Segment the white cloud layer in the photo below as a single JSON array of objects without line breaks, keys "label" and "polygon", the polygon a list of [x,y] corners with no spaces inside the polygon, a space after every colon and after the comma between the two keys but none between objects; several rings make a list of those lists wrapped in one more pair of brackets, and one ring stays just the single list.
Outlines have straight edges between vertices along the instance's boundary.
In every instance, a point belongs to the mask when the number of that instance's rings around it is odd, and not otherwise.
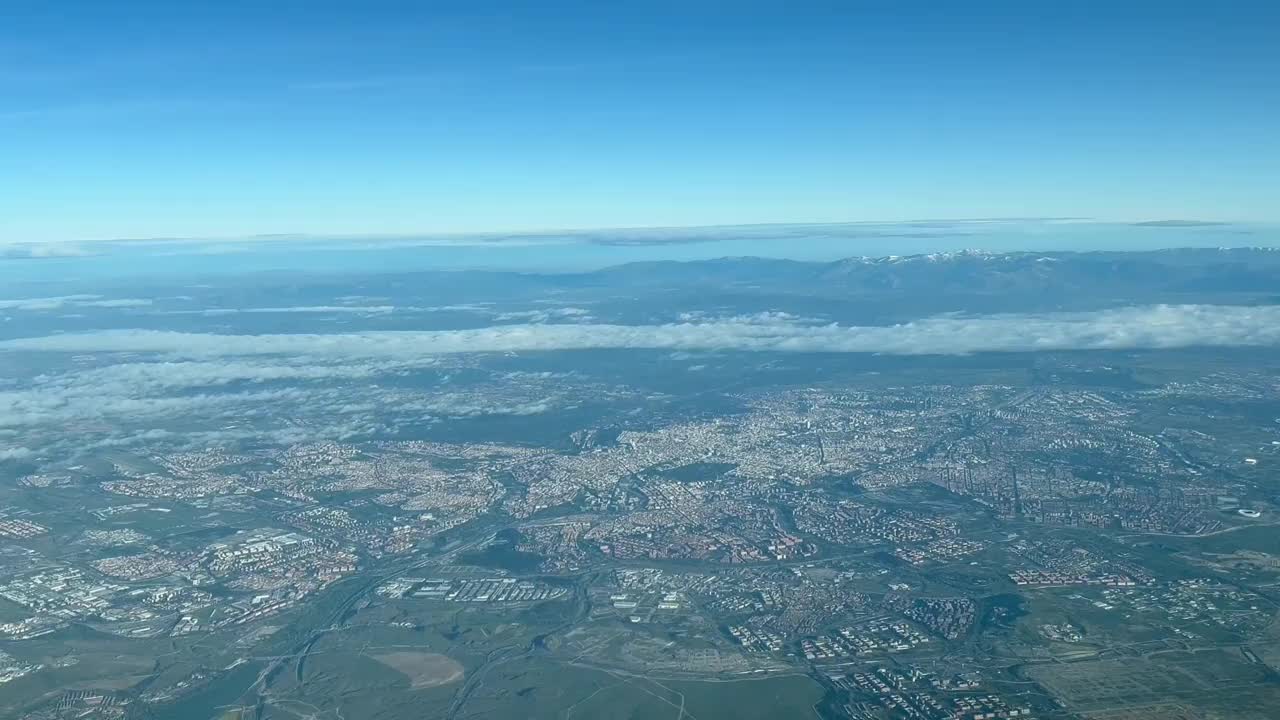
[{"label": "white cloud layer", "polygon": [[[299,438],[373,437],[402,425],[432,422],[440,418],[539,414],[576,401],[539,382],[553,378],[531,373],[500,376],[496,385],[474,388],[383,381],[398,376],[410,377],[428,367],[449,368],[449,354],[617,349],[654,349],[693,358],[718,351],[822,352],[951,355],[992,351],[1101,350],[1280,345],[1280,307],[1186,305],[1133,307],[1099,312],[936,317],[895,326],[846,326],[817,323],[779,312],[723,318],[690,315],[681,323],[638,326],[534,323],[461,330],[249,335],[228,335],[139,330],[108,330],[0,341],[0,353],[57,352],[100,355],[89,368],[79,364],[23,380],[0,380],[0,436],[7,439],[0,460],[32,457],[33,453],[78,453],[94,447],[158,440],[196,444],[247,439],[293,441]],[[43,299],[33,302],[95,302],[94,296]],[[10,358],[40,364],[41,358]]]},{"label": "white cloud layer", "polygon": [[12,309],[21,310],[44,310],[57,309],[70,304],[77,304],[96,300],[101,297],[97,295],[75,295],[35,298],[0,299],[0,310]]},{"label": "white cloud layer", "polygon": [[454,390],[379,383],[388,378],[408,375],[436,365],[435,358],[364,360],[329,362],[320,358],[222,358],[193,361],[126,362],[41,374],[21,382],[0,382],[0,461],[58,454],[68,457],[103,447],[117,447],[161,441],[183,447],[201,447],[241,441],[276,443],[368,437],[394,432],[400,424],[420,425],[448,418],[538,414],[552,409],[557,400],[526,379],[503,383],[499,390]]},{"label": "white cloud layer", "polygon": [[222,335],[143,330],[113,330],[0,341],[0,350],[70,352],[143,352],[190,359],[262,356],[280,356],[335,360],[408,360],[440,354],[604,349],[631,349],[870,353],[909,355],[1064,350],[1164,349],[1198,346],[1280,346],[1280,306],[1158,305],[1079,313],[1009,314],[970,317],[942,316],[894,326],[804,325],[787,318],[758,318],[636,326],[601,324],[530,324],[459,330],[425,331],[386,331],[325,334]]},{"label": "white cloud layer", "polygon": [[150,306],[153,302],[149,299],[130,298],[110,299],[103,299],[98,295],[91,295],[81,294],[62,296],[37,298],[11,299],[0,300],[0,310],[42,311],[57,310],[69,307],[129,308]]},{"label": "white cloud layer", "polygon": [[366,314],[384,314],[398,310],[395,306],[386,305],[368,306],[344,306],[298,306],[276,307],[230,308],[213,308],[201,310],[181,311],[170,311],[170,314],[197,314],[209,316],[244,314],[283,314],[302,313],[325,314],[343,313]]},{"label": "white cloud layer", "polygon": [[[300,400],[313,396],[300,394],[298,388],[245,392],[229,392],[225,389],[235,384],[256,385],[263,383],[307,383],[313,381],[340,384],[364,381],[408,368],[404,363],[376,362],[325,364],[270,363],[223,360],[208,362],[186,362],[124,363],[66,373],[37,376],[20,388],[0,391],[0,428],[29,426],[45,423],[69,423],[126,418],[132,421],[152,420],[223,407],[236,407],[249,402]],[[431,365],[427,359],[412,366]]]}]

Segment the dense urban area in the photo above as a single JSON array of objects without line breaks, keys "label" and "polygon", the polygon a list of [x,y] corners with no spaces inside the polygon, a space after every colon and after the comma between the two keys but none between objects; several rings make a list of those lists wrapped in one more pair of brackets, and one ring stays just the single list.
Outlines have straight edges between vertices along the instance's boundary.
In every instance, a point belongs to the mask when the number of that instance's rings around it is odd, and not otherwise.
[{"label": "dense urban area", "polygon": [[[1280,376],[1269,350],[1066,351],[895,359],[814,354],[629,352],[626,357],[567,353],[439,359],[430,371],[454,376],[446,392],[469,407],[524,407],[537,398],[555,398],[554,408],[495,416],[435,410],[425,432],[303,439],[323,419],[270,403],[248,422],[296,428],[298,441],[137,436],[75,455],[46,450],[5,460],[0,511],[0,715],[18,718],[214,718],[571,717],[793,717],[920,720],[1265,718],[1280,706],[1280,551],[1276,484],[1280,455]],[[677,389],[615,379],[646,363],[691,379]],[[75,420],[87,438],[106,420]],[[405,386],[398,393],[442,394]]]}]

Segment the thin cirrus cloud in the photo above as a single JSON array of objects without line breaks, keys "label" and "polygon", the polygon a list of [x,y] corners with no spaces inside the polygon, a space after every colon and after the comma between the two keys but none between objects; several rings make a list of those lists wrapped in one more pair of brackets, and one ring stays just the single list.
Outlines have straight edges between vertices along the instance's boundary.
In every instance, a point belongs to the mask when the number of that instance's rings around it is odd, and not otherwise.
[{"label": "thin cirrus cloud", "polygon": [[540,316],[543,320],[554,317],[584,316],[587,311],[576,308],[568,308],[552,311],[531,311],[496,314],[481,304],[461,304],[440,306],[355,305],[327,305],[196,309],[180,310],[166,310],[156,313],[166,315],[199,315],[211,317],[244,314],[343,314],[382,315],[392,313],[476,312],[495,314],[495,319],[504,320],[529,319]]},{"label": "thin cirrus cloud", "polygon": [[97,301],[101,296],[80,294],[73,295],[50,297],[7,299],[0,299],[0,310],[11,310],[38,311],[59,309],[68,305],[78,305],[86,302]]},{"label": "thin cirrus cloud", "polygon": [[[7,439],[8,449],[0,453],[0,462],[53,457],[73,458],[102,447],[125,447],[162,440],[177,447],[196,448],[246,441],[275,444],[385,436],[403,425],[417,426],[442,419],[530,415],[548,412],[561,403],[535,382],[500,383],[500,395],[465,390],[446,392],[380,386],[376,379],[433,366],[435,359],[317,363],[310,359],[220,359],[203,361],[130,362],[35,376],[20,386],[0,390],[0,436]],[[169,429],[179,421],[180,432]]]},{"label": "thin cirrus cloud", "polygon": [[118,308],[149,307],[153,304],[153,300],[142,298],[120,298],[118,299],[90,300],[78,304],[83,307]]},{"label": "thin cirrus cloud", "polygon": [[240,405],[250,401],[313,398],[315,389],[308,389],[305,397],[301,388],[275,388],[271,390],[231,391],[227,389],[265,383],[356,382],[433,364],[429,358],[415,363],[369,362],[343,363],[286,363],[219,359],[211,362],[130,362],[59,374],[40,375],[27,382],[23,388],[0,391],[0,428],[26,426],[49,422],[95,421],[121,416],[142,420],[201,409]]},{"label": "thin cirrus cloud", "polygon": [[0,260],[31,260],[88,257],[98,253],[83,247],[77,244],[64,242],[53,242],[51,243],[18,243],[10,245],[0,245]]},{"label": "thin cirrus cloud", "polygon": [[384,305],[375,306],[298,306],[276,307],[230,308],[215,308],[191,311],[171,311],[180,314],[200,314],[210,316],[241,314],[289,314],[293,313],[316,314],[350,313],[359,314],[384,314],[393,312],[397,310],[396,306]]},{"label": "thin cirrus cloud", "polygon": [[92,307],[114,309],[144,307],[152,305],[152,300],[140,298],[103,299],[100,295],[79,294],[63,296],[0,300],[0,310],[39,311],[57,310],[72,307]]},{"label": "thin cirrus cloud", "polygon": [[866,353],[905,355],[955,355],[985,352],[1020,352],[1050,350],[1162,349],[1201,346],[1266,346],[1280,344],[1280,306],[1158,305],[1130,307],[1092,312],[936,317],[894,326],[855,326],[803,324],[780,318],[776,321],[730,319],[719,321],[634,326],[610,324],[524,324],[460,330],[424,331],[386,331],[322,334],[225,335],[143,330],[115,330],[15,339],[0,342],[0,350],[68,352],[148,352],[188,358],[242,357],[275,355],[335,359],[406,359],[440,354],[627,349]]}]

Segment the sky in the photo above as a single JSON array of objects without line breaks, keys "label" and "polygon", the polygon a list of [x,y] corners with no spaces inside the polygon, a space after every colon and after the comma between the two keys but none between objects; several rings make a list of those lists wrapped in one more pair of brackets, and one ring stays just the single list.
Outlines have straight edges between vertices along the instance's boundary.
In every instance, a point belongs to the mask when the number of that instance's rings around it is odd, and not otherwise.
[{"label": "sky", "polygon": [[125,238],[233,238],[284,233],[323,236],[496,232],[543,229],[1002,217],[1083,217],[1110,220],[1192,219],[1266,223],[1280,220],[1280,141],[1275,113],[1280,107],[1280,3],[1268,2],[768,2],[344,2],[11,2],[0,3],[0,244],[81,242]]}]

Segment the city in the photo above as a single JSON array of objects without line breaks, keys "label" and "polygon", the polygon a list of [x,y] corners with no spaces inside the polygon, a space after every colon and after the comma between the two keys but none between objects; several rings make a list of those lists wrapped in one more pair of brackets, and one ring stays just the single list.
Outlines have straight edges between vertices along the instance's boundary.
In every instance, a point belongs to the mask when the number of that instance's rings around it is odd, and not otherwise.
[{"label": "city", "polygon": [[[2,554],[0,680],[10,687],[85,666],[81,652],[50,644],[80,627],[99,634],[86,648],[147,641],[177,648],[222,647],[204,658],[185,651],[141,692],[100,685],[45,694],[26,717],[133,717],[144,708],[185,707],[244,669],[269,679],[290,663],[299,669],[266,699],[317,692],[301,667],[321,647],[399,632],[438,633],[456,652],[396,651],[392,667],[444,667],[453,681],[412,674],[411,686],[448,688],[472,673],[463,657],[492,640],[464,639],[500,617],[536,614],[525,630],[574,617],[524,652],[607,675],[644,667],[672,680],[811,677],[824,718],[1052,718],[1089,708],[1097,676],[1082,674],[1063,690],[1042,677],[1051,662],[1085,668],[1121,657],[1155,658],[1236,652],[1224,671],[1252,678],[1280,649],[1269,633],[1280,608],[1268,587],[1280,572],[1280,556],[1263,549],[1217,553],[1181,543],[1171,556],[1162,541],[1243,537],[1272,525],[1276,507],[1260,480],[1280,458],[1280,424],[1224,437],[1178,408],[1194,398],[1247,395],[1275,403],[1280,392],[1273,378],[1221,370],[1197,383],[1168,383],[1156,390],[1071,388],[1070,384],[891,384],[879,378],[867,389],[809,387],[737,394],[738,412],[709,419],[632,421],[634,429],[582,428],[561,449],[495,442],[399,441],[310,443],[277,448],[217,448],[148,455],[113,452],[110,462],[55,468],[15,478],[0,529],[12,542]],[[57,504],[21,504],[35,492],[59,494]],[[455,613],[451,631],[438,630],[439,618]]]}]

